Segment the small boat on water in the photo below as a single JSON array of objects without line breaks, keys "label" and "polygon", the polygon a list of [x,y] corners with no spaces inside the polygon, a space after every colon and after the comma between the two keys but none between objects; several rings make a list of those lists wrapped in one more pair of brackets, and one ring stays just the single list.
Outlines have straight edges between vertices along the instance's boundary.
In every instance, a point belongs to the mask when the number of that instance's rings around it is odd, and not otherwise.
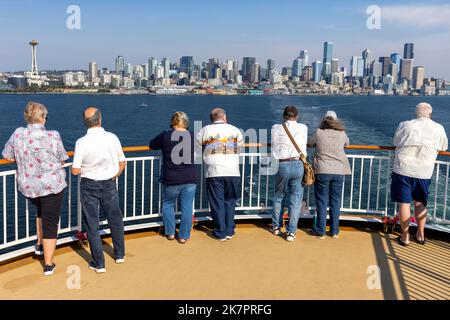
[{"label": "small boat on water", "polygon": [[143,102],[143,103],[140,104],[140,107],[148,107],[148,105],[147,104]]}]

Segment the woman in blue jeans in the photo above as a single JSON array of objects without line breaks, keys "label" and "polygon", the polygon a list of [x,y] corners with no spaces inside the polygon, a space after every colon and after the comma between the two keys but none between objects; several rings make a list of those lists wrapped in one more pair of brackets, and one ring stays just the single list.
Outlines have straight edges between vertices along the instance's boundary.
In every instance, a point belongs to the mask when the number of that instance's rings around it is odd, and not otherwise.
[{"label": "woman in blue jeans", "polygon": [[303,196],[303,189],[302,180],[304,172],[304,168],[296,148],[286,132],[288,130],[297,145],[306,157],[307,152],[306,148],[308,132],[307,126],[298,122],[299,117],[297,108],[294,106],[288,106],[284,109],[283,116],[283,124],[275,124],[272,128],[272,154],[274,158],[278,160],[279,165],[278,170],[275,176],[275,186],[273,202],[272,225],[271,232],[277,236],[281,234],[281,228],[283,224],[282,205],[284,200],[287,200],[289,208],[289,222],[286,228],[286,241],[291,242],[295,241],[296,234]]},{"label": "woman in blue jeans", "polygon": [[345,132],[345,127],[339,119],[334,111],[328,111],[318,130],[308,141],[309,147],[315,147],[314,162],[314,168],[316,176],[315,187],[314,185],[317,211],[317,218],[314,228],[310,230],[310,234],[320,239],[324,239],[326,233],[327,207],[329,207],[330,215],[330,233],[333,238],[338,239],[339,231],[339,219],[343,184],[345,175],[351,174],[351,171],[348,159],[345,153],[344,148],[349,145],[349,140]]},{"label": "woman in blue jeans", "polygon": [[196,190],[197,174],[194,162],[194,141],[193,134],[188,131],[189,125],[189,120],[187,116],[184,112],[175,112],[171,119],[171,130],[165,131],[156,136],[149,144],[150,150],[162,150],[162,169],[160,181],[163,185],[162,201],[163,221],[165,228],[165,234],[168,240],[174,240],[176,230],[175,207],[178,199],[180,200],[181,220],[178,237],[179,243],[184,244],[190,237],[190,233],[192,225],[194,199]]}]

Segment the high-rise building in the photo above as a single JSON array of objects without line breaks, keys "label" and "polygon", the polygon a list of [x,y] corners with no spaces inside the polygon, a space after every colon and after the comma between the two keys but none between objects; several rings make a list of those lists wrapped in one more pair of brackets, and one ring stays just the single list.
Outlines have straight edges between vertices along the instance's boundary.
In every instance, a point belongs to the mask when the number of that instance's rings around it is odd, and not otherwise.
[{"label": "high-rise building", "polygon": [[133,65],[129,63],[128,62],[125,66],[125,75],[129,76],[133,74]]},{"label": "high-rise building", "polygon": [[350,72],[351,77],[355,78],[359,78],[364,76],[364,61],[363,57],[359,56],[352,56],[350,67],[351,67]]},{"label": "high-rise building", "polygon": [[394,63],[390,63],[389,68],[389,73],[392,77],[393,84],[398,82],[399,64]]},{"label": "high-rise building", "polygon": [[305,66],[302,73],[303,81],[307,81],[306,82],[312,81],[313,77],[313,70],[312,66]]},{"label": "high-rise building", "polygon": [[167,58],[163,58],[161,62],[161,66],[162,66],[164,70],[163,73],[163,77],[164,79],[168,79],[170,74],[170,62]]},{"label": "high-rise building", "polygon": [[414,59],[414,44],[412,43],[405,43],[404,46],[404,52],[403,59]]},{"label": "high-rise building", "polygon": [[413,63],[414,60],[412,59],[401,59],[400,66],[400,80],[404,80],[405,79],[409,81],[413,80],[412,79]]},{"label": "high-rise building", "polygon": [[413,89],[417,89],[416,90],[421,88],[424,82],[424,78],[425,72],[424,68],[425,67],[419,66],[413,68]]},{"label": "high-rise building", "polygon": [[379,62],[373,61],[371,65],[370,72],[370,74],[374,77],[381,77],[382,75],[383,70],[383,66],[381,62]]},{"label": "high-rise building", "polygon": [[243,58],[242,71],[243,81],[246,82],[251,83],[256,82],[256,58],[254,57],[245,57]]},{"label": "high-rise building", "polygon": [[267,71],[269,72],[275,69],[276,68],[275,61],[276,60],[270,59],[267,62]]},{"label": "high-rise building", "polygon": [[299,57],[303,60],[303,64],[304,68],[305,66],[309,66],[310,65],[309,62],[309,54],[307,50],[301,50]]},{"label": "high-rise building", "polygon": [[328,82],[332,81],[331,80],[331,61],[333,57],[333,52],[334,46],[333,42],[324,42],[323,59],[322,77]]},{"label": "high-rise building", "polygon": [[363,76],[368,76],[370,73],[370,67],[373,61],[374,61],[372,53],[369,49],[365,49],[362,53],[362,57],[364,61],[364,69]]},{"label": "high-rise building", "polygon": [[392,62],[393,63],[397,64],[398,67],[400,64],[400,54],[398,53],[392,53],[390,57]]},{"label": "high-rise building", "polygon": [[321,80],[322,71],[323,67],[322,67],[323,65],[321,61],[316,61],[312,63],[313,71],[313,81],[317,83],[319,83]]},{"label": "high-rise building", "polygon": [[194,61],[192,56],[182,56],[180,60],[180,72],[183,72],[187,74],[188,76],[188,78],[191,78],[193,76],[194,70]]},{"label": "high-rise building", "polygon": [[157,71],[158,63],[157,59],[153,57],[152,57],[148,60],[149,68],[149,78],[153,77],[156,78],[155,76]]},{"label": "high-rise building", "polygon": [[123,56],[117,56],[115,60],[115,73],[123,76],[125,72],[125,60]]},{"label": "high-rise building", "polygon": [[335,73],[339,72],[339,59],[332,59],[331,62],[331,72],[332,74]]},{"label": "high-rise building", "polygon": [[95,82],[98,81],[99,76],[98,75],[98,66],[96,62],[90,62],[89,65],[89,78],[91,82]]},{"label": "high-rise building", "polygon": [[302,75],[303,65],[303,60],[299,57],[293,61],[292,72],[292,76],[295,77],[299,77]]},{"label": "high-rise building", "polygon": [[390,57],[381,57],[380,56],[379,61],[382,65],[382,76],[387,76],[385,75],[389,74],[389,67],[391,63],[392,62]]}]

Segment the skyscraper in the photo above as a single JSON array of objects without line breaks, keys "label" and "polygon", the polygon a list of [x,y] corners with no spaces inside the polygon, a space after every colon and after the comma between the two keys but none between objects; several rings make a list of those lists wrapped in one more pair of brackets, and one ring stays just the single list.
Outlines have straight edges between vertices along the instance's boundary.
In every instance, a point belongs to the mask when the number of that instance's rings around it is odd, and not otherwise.
[{"label": "skyscraper", "polygon": [[350,64],[351,68],[350,73],[351,77],[355,78],[359,78],[364,76],[364,59],[360,56],[352,56],[351,62]]},{"label": "skyscraper", "polygon": [[362,57],[364,61],[364,69],[363,76],[368,76],[370,73],[370,67],[374,59],[373,60],[373,56],[370,50],[369,49],[365,49],[362,53]]},{"label": "skyscraper", "polygon": [[292,76],[295,77],[299,77],[302,75],[303,65],[303,60],[299,57],[293,61],[292,72]]},{"label": "skyscraper", "polygon": [[193,76],[194,68],[194,61],[192,56],[182,56],[180,60],[180,71],[185,73],[189,76],[187,77],[190,78]]},{"label": "skyscraper", "polygon": [[303,65],[304,67],[309,66],[309,54],[307,50],[301,50],[299,57],[303,60]]},{"label": "skyscraper", "polygon": [[313,81],[317,83],[318,83],[321,81],[322,69],[323,69],[322,67],[323,65],[321,61],[316,61],[312,63],[313,73]]},{"label": "skyscraper", "polygon": [[398,76],[399,64],[394,63],[390,63],[389,68],[389,73],[392,77],[393,84],[398,82]]},{"label": "skyscraper", "polygon": [[382,75],[383,70],[383,66],[381,62],[379,62],[373,61],[371,65],[370,72],[371,75],[375,77],[381,77]]},{"label": "skyscraper", "polygon": [[168,79],[170,74],[170,62],[167,58],[163,58],[161,64],[164,70],[163,73],[163,77],[164,79]]},{"label": "skyscraper", "polygon": [[275,64],[275,60],[271,59],[270,58],[267,62],[267,71],[269,72],[275,69],[276,68]]},{"label": "skyscraper", "polygon": [[125,71],[125,60],[123,56],[117,56],[115,60],[115,73],[123,76]]},{"label": "skyscraper", "polygon": [[409,81],[413,80],[412,79],[413,63],[414,60],[412,59],[401,59],[400,66],[400,80],[404,80],[405,79]]},{"label": "skyscraper", "polygon": [[413,68],[413,89],[417,89],[415,90],[421,89],[422,86],[424,82],[424,71],[425,73],[424,67],[420,66],[418,66]]},{"label": "skyscraper", "polygon": [[333,55],[333,50],[334,46],[333,42],[324,42],[323,59],[323,63],[322,74],[324,79],[328,82],[330,82],[331,78],[331,62]]},{"label": "skyscraper", "polygon": [[385,75],[390,74],[389,71],[389,67],[391,63],[392,62],[390,57],[380,57],[379,60],[380,63],[382,63],[382,76],[387,76]]},{"label": "skyscraper", "polygon": [[156,59],[157,58],[152,57],[148,60],[149,68],[149,78],[153,77],[156,78],[155,76],[157,71],[158,63]]},{"label": "skyscraper", "polygon": [[414,44],[412,43],[405,43],[404,46],[404,52],[403,59],[414,59]]},{"label": "skyscraper", "polygon": [[390,57],[392,62],[393,63],[397,64],[399,67],[400,63],[400,54],[398,53],[392,53]]},{"label": "skyscraper", "polygon": [[98,66],[96,62],[90,62],[89,65],[89,78],[91,82],[93,82],[97,81],[98,77]]},{"label": "skyscraper", "polygon": [[242,70],[243,80],[245,82],[252,83],[256,81],[256,61],[255,57],[244,57],[243,60]]},{"label": "skyscraper", "polygon": [[335,73],[339,72],[339,59],[332,59],[331,64],[331,73]]}]

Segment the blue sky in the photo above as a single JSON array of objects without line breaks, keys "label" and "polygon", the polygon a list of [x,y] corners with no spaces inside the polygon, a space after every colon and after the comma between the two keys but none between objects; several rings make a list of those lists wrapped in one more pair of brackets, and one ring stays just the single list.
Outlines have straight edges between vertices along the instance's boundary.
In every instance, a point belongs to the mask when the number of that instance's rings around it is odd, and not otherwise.
[{"label": "blue sky", "polygon": [[[415,42],[416,65],[424,65],[427,76],[450,77],[450,5],[448,0],[401,1],[353,0],[339,1],[317,0],[313,1],[291,0],[231,0],[227,1],[185,0],[110,1],[62,0],[0,0],[0,71],[26,70],[30,68],[30,51],[27,43],[34,38],[40,42],[38,49],[38,69],[87,69],[88,61],[97,61],[100,66],[113,68],[115,55],[124,55],[127,62],[135,64],[143,63],[153,55],[159,60],[164,56],[175,62],[182,55],[193,55],[197,64],[211,57],[241,60],[243,56],[255,56],[258,62],[265,65],[268,58],[274,58],[278,68],[291,64],[301,49],[309,50],[312,60],[322,60],[323,41],[333,41],[335,45],[334,56],[340,59],[341,65],[348,66],[351,55],[360,55],[363,49],[370,48],[376,57],[402,51],[404,42]],[[366,26],[366,7],[374,4],[381,7],[381,30],[369,30]],[[81,30],[70,30],[66,29],[67,7],[73,3],[81,8]]]}]

